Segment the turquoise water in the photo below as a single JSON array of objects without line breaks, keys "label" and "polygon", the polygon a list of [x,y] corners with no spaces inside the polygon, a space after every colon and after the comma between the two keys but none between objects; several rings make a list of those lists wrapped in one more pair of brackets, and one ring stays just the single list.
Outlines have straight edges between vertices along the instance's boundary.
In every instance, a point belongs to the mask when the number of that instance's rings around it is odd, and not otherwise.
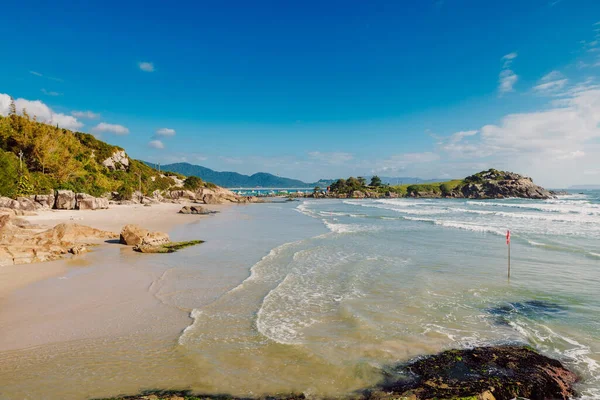
[{"label": "turquoise water", "polygon": [[[65,390],[75,370],[82,371],[77,382],[90,394],[116,394],[148,387],[150,381],[157,387],[189,388],[202,392],[254,395],[295,391],[315,395],[342,395],[377,383],[388,368],[398,362],[450,348],[509,343],[530,344],[545,354],[559,359],[582,377],[578,389],[587,400],[600,397],[600,192],[590,192],[546,200],[383,199],[377,200],[312,200],[235,208],[221,219],[209,219],[180,228],[171,235],[179,240],[202,236],[206,244],[166,257],[136,259],[135,269],[154,267],[156,277],[148,289],[161,303],[193,318],[173,336],[135,336],[117,341],[93,340],[78,348],[79,358],[73,359],[73,347],[36,350],[35,357],[51,360],[43,370],[57,398],[84,398]],[[0,375],[0,382],[10,382],[11,393],[21,393],[39,383],[40,369],[30,353],[18,352],[11,356],[23,366]],[[507,280],[506,229],[511,229],[512,276]],[[117,369],[123,382],[108,378]],[[169,321],[167,310],[160,321]]]},{"label": "turquoise water", "polygon": [[[266,387],[285,391],[283,371],[287,364],[277,359],[277,354],[285,354],[318,373],[311,375],[311,386],[316,393],[338,392],[353,389],[370,380],[392,363],[421,354],[456,347],[509,343],[526,343],[564,362],[582,377],[580,389],[586,398],[600,398],[600,202],[597,192],[544,201],[510,199],[494,201],[443,199],[319,200],[300,202],[295,211],[322,222],[330,232],[278,247],[252,268],[250,277],[233,291],[206,309],[193,310],[194,322],[178,341],[186,350],[208,362],[221,354],[223,341],[234,351],[245,349],[249,364],[256,362],[270,367],[261,370],[260,379],[278,381]],[[507,279],[507,247],[505,237],[507,229],[512,233],[512,277]],[[223,339],[222,324],[232,322],[234,331],[248,333]],[[290,386],[303,391],[302,375],[310,373],[300,368]],[[241,315],[230,305],[244,303],[248,309]],[[218,369],[232,372],[226,360]],[[244,372],[234,368],[236,377]],[[209,328],[218,321],[219,329]]]}]

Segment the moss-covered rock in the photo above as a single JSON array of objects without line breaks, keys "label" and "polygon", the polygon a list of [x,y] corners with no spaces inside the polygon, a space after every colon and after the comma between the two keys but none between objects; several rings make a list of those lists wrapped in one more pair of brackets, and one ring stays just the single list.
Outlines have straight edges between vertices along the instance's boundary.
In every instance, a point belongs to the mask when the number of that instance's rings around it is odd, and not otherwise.
[{"label": "moss-covered rock", "polygon": [[200,244],[204,242],[200,240],[191,240],[193,241],[171,242],[165,244],[157,245],[143,245],[145,244],[136,245],[133,249],[138,252],[145,253],[172,253],[182,249],[188,247]]}]

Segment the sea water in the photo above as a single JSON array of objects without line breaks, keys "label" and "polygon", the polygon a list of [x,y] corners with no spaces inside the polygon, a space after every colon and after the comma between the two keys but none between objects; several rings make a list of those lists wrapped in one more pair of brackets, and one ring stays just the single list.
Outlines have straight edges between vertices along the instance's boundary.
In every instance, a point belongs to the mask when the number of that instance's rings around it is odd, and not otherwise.
[{"label": "sea water", "polygon": [[[40,364],[45,364],[44,376],[55,384],[50,398],[81,398],[129,392],[135,388],[189,388],[196,391],[252,396],[267,393],[301,392],[312,396],[339,396],[376,384],[390,367],[418,356],[455,348],[513,343],[531,345],[544,354],[558,359],[582,377],[578,389],[585,399],[600,398],[600,192],[587,192],[549,200],[381,199],[355,200],[314,200],[237,208],[235,218],[250,220],[234,234],[224,231],[207,239],[207,247],[187,250],[159,262],[178,265],[156,276],[148,290],[165,305],[189,314],[191,321],[176,334],[142,335],[89,341],[25,352],[14,352],[0,360],[17,364],[19,373],[0,373],[0,384],[11,380],[10,393],[33,393],[23,388],[40,385]],[[81,366],[81,390],[61,391],[55,386],[69,382],[69,372]],[[208,226],[202,222],[174,233],[181,238],[196,235]],[[511,278],[507,278],[507,230],[511,230]],[[85,348],[93,355],[75,358],[67,353]],[[115,383],[116,367],[123,372]]]}]

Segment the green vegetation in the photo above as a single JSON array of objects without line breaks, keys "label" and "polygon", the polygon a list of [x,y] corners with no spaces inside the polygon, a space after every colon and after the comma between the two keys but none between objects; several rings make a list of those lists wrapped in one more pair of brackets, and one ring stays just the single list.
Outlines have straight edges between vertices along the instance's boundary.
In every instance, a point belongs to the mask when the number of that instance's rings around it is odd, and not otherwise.
[{"label": "green vegetation", "polygon": [[184,181],[184,188],[188,190],[196,190],[203,186],[203,180],[195,176],[189,176],[191,177],[187,177]]},{"label": "green vegetation", "polygon": [[[155,169],[140,161],[129,159],[129,167],[112,171],[101,163],[123,149],[117,146],[113,146],[99,140],[92,135],[80,132],[74,132],[38,122],[23,110],[23,115],[17,115],[12,107],[11,115],[4,117],[0,116],[0,171],[0,196],[14,197],[31,194],[48,194],[57,189],[63,189],[86,193],[95,196],[100,196],[110,192],[116,192],[119,199],[130,199],[135,191],[141,190],[144,195],[150,195],[157,190],[163,191],[172,187],[176,182],[170,176],[163,176]],[[186,189],[195,190],[201,187],[215,187],[197,178],[186,178]],[[168,173],[181,179],[185,179],[181,174]]]},{"label": "green vegetation", "polygon": [[382,186],[382,182],[380,178],[376,175],[371,178],[370,186],[373,187],[378,187]]},{"label": "green vegetation", "polygon": [[134,250],[139,252],[146,253],[172,253],[182,249],[188,247],[204,243],[204,241],[200,240],[191,240],[193,241],[172,242],[165,244],[157,246],[138,246],[134,247]]}]

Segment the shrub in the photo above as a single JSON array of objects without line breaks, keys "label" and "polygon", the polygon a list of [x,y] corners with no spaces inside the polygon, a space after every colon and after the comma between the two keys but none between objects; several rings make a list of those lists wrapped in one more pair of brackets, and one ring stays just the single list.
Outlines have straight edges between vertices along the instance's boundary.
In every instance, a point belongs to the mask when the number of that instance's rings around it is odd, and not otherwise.
[{"label": "shrub", "polygon": [[195,176],[188,176],[184,181],[184,185],[182,186],[186,189],[194,191],[202,187],[203,183],[202,179],[199,178]]}]

